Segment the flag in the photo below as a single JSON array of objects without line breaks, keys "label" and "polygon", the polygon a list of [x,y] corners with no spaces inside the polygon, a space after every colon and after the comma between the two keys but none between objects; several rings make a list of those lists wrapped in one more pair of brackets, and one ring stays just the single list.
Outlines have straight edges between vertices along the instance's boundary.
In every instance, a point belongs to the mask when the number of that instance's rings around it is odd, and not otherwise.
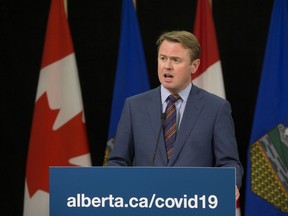
[{"label": "flag", "polygon": [[194,28],[194,35],[198,38],[201,48],[200,58],[201,62],[197,72],[193,75],[192,80],[194,84],[202,88],[223,98],[225,98],[225,92],[222,71],[217,42],[216,33],[210,5],[209,0],[198,0]]},{"label": "flag", "polygon": [[114,87],[112,104],[109,129],[108,136],[108,140],[105,154],[104,165],[107,165],[107,160],[111,151],[113,147],[114,139],[116,133],[116,129],[118,124],[123,106],[126,98],[133,95],[146,91],[150,89],[149,80],[146,66],[146,62],[145,58],[144,51],[141,40],[141,35],[138,23],[136,12],[133,4],[133,0],[123,0],[122,3],[121,28],[120,37],[117,66]]},{"label": "flag", "polygon": [[91,162],[84,118],[80,86],[72,41],[66,15],[64,9],[63,0],[51,0],[50,12],[47,25],[45,42],[44,47],[36,97],[27,160],[25,186],[24,209],[24,216],[49,216],[49,166],[90,166]]},{"label": "flag", "polygon": [[[218,48],[216,33],[215,27],[212,14],[211,7],[209,0],[198,0],[194,28],[194,34],[199,41],[201,47],[200,58],[201,62],[197,72],[193,75],[192,80],[194,84],[204,89],[225,99],[225,90],[219,53]],[[240,202],[238,198],[236,205],[236,210],[237,216],[241,216]]]},{"label": "flag", "polygon": [[245,216],[281,216],[288,215],[288,120],[288,31],[288,0],[275,0],[273,6],[263,65],[253,122],[248,153],[246,183],[245,212]]}]

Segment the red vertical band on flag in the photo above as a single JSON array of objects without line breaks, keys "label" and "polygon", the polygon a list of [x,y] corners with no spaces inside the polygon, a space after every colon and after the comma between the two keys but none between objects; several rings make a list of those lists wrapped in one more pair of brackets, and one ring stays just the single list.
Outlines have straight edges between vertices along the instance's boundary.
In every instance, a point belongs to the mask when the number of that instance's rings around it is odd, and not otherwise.
[{"label": "red vertical band on flag", "polygon": [[201,48],[200,58],[201,62],[197,72],[193,75],[193,79],[194,79],[201,74],[206,71],[208,67],[215,63],[216,61],[220,60],[219,55],[218,47],[216,37],[216,33],[212,15],[211,11],[211,7],[209,1],[207,0],[198,0],[195,20],[194,29],[194,35],[198,38]]},{"label": "red vertical band on flag", "polygon": [[50,12],[47,25],[45,42],[44,44],[44,48],[41,67],[42,68],[74,52],[72,40],[70,32],[69,25],[64,8],[63,0],[51,0]]}]

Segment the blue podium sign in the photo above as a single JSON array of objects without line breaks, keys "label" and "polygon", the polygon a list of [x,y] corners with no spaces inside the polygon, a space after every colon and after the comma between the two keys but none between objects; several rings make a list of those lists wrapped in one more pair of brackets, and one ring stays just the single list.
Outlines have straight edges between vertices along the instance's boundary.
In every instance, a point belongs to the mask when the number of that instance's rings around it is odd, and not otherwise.
[{"label": "blue podium sign", "polygon": [[107,168],[101,167],[50,167],[50,216],[94,216],[98,215],[105,216],[157,216],[161,215],[170,216],[189,216],[193,215],[202,216],[235,216],[235,168],[186,168],[128,167]]}]

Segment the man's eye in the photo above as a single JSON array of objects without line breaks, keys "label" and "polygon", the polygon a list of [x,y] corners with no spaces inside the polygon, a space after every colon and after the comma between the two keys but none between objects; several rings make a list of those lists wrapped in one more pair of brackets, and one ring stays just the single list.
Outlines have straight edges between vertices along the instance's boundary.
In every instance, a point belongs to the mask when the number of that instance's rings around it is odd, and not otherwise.
[{"label": "man's eye", "polygon": [[161,56],[160,59],[161,61],[165,61],[167,58],[163,56]]},{"label": "man's eye", "polygon": [[172,62],[179,63],[181,62],[181,60],[177,58],[172,60],[174,61]]}]

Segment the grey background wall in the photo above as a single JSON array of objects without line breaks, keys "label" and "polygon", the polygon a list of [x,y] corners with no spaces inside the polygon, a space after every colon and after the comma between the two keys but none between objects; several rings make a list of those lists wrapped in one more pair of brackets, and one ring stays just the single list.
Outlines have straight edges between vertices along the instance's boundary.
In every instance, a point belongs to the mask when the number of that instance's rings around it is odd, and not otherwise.
[{"label": "grey background wall", "polygon": [[[40,67],[46,24],[50,2],[49,0],[32,0],[28,1],[14,0],[0,0],[0,103],[1,110],[0,124],[1,128],[0,135],[1,150],[0,191],[2,199],[0,203],[0,214],[7,216],[18,216],[22,215],[24,188],[25,168],[34,103]],[[121,0],[100,1],[88,0],[68,0],[69,21],[73,39],[81,84],[90,146],[94,166],[102,166],[107,137],[113,88],[117,57],[120,30]],[[273,0],[213,0],[213,13],[216,29],[225,85],[226,95],[232,106],[241,161],[246,166],[246,156],[261,70]],[[192,31],[196,7],[196,0],[137,0],[137,13],[145,52],[151,87],[158,87],[156,52],[155,42],[158,35],[164,31],[179,29]],[[245,181],[244,177],[244,186],[241,191],[242,195],[241,201],[243,205]]]}]

